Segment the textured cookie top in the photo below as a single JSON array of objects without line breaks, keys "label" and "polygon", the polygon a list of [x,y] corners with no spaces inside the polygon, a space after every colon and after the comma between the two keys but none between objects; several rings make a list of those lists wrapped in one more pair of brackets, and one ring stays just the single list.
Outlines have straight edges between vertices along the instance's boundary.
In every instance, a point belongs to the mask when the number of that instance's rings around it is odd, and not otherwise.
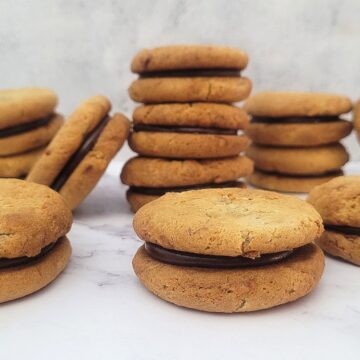
[{"label": "textured cookie top", "polygon": [[247,127],[249,120],[247,113],[242,109],[231,105],[212,103],[194,103],[180,104],[174,103],[172,104],[162,104],[142,106],[136,108],[133,114],[133,120],[134,124],[178,126],[210,127],[230,129],[243,129]]},{"label": "textured cookie top", "polygon": [[216,68],[223,69],[242,69],[246,67],[248,62],[248,56],[246,52],[242,50],[234,48],[218,46],[194,45],[176,45],[147,49],[143,49],[135,56],[131,64],[131,71],[135,73],[144,73],[158,71],[174,70],[193,69],[212,69]]},{"label": "textured cookie top", "polygon": [[57,95],[52,90],[39,88],[23,88],[21,89],[10,89],[0,90],[0,129],[26,123],[48,116],[53,112],[57,102]]},{"label": "textured cookie top", "polygon": [[360,227],[360,176],[342,176],[333,179],[326,183],[315,187],[309,194],[308,200],[317,210],[321,215],[325,224],[343,225],[345,226]]},{"label": "textured cookie top", "polygon": [[348,97],[334,94],[320,93],[285,92],[260,92],[249,98],[245,104],[245,109],[254,116],[275,117],[308,116],[337,116],[350,111],[352,107],[351,101]]},{"label": "textured cookie top", "polygon": [[94,129],[108,113],[111,107],[109,100],[105,97],[100,95],[92,97],[81,103],[79,107],[72,113],[63,126],[58,132],[51,142],[42,156],[32,169],[27,178],[28,181],[34,182],[50,186],[72,156],[77,151],[88,134],[90,134]]},{"label": "textured cookie top", "polygon": [[321,235],[323,229],[321,217],[311,205],[295,197],[259,190],[235,189],[208,189],[179,193],[169,193],[139,209],[134,218],[134,228],[139,237],[145,241],[155,243],[166,248],[195,253],[214,255],[255,257],[263,253],[273,253],[295,248],[311,242]]},{"label": "textured cookie top", "polygon": [[0,225],[0,257],[11,258],[26,256],[35,256],[47,245],[55,241],[64,235],[70,230],[72,222],[72,215],[61,196],[52,190],[45,186],[29,183],[21,180],[11,179],[0,179],[0,216],[1,220]]}]

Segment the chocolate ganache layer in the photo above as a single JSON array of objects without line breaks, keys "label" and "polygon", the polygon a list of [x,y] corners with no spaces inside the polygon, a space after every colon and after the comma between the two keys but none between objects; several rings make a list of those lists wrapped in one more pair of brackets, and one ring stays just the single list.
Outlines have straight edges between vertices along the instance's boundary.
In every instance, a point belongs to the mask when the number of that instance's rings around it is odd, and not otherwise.
[{"label": "chocolate ganache layer", "polygon": [[139,187],[131,186],[129,189],[130,192],[142,194],[146,195],[150,195],[161,196],[168,192],[181,192],[185,191],[194,190],[214,188],[245,188],[245,183],[238,181],[229,181],[222,183],[217,183],[198,185],[187,186],[175,187],[153,188],[145,187]]},{"label": "chocolate ganache layer", "polygon": [[342,170],[337,170],[319,174],[311,174],[307,175],[303,174],[294,174],[282,172],[268,171],[256,168],[254,169],[257,171],[268,175],[281,176],[285,176],[307,179],[305,178],[310,178],[310,179],[315,177],[317,178],[322,177],[335,176],[333,177],[341,176],[344,174]]},{"label": "chocolate ganache layer", "polygon": [[53,115],[51,115],[51,116],[33,121],[29,123],[18,125],[0,130],[0,138],[7,137],[11,136],[30,131],[43,126],[47,125],[51,119]]},{"label": "chocolate ganache layer", "polygon": [[254,259],[241,256],[232,257],[228,256],[217,256],[197,254],[173,250],[166,249],[158,245],[146,242],[145,247],[146,252],[153,258],[159,261],[173,265],[181,266],[213,268],[237,268],[253,266],[268,265],[283,260],[294,252],[294,250],[283,251],[278,253],[264,254],[259,257]]},{"label": "chocolate ganache layer", "polygon": [[208,134],[229,135],[237,135],[238,131],[234,129],[226,129],[210,127],[209,128],[195,127],[170,126],[155,125],[137,124],[133,126],[133,132],[167,132],[165,133],[172,132],[180,133],[199,134]]},{"label": "chocolate ganache layer", "polygon": [[347,235],[351,235],[360,236],[360,228],[348,226],[341,225],[325,224],[324,225],[325,229],[331,231],[342,233]]},{"label": "chocolate ganache layer", "polygon": [[223,69],[217,68],[210,69],[189,69],[183,70],[161,71],[145,73],[140,74],[140,78],[147,78],[180,77],[240,77],[240,70],[236,69]]},{"label": "chocolate ganache layer", "polygon": [[29,257],[25,256],[16,258],[0,258],[0,269],[19,266],[22,265],[27,265],[40,259],[46,255],[54,248],[57,243],[58,242],[53,242],[43,248],[39,254],[33,257]]},{"label": "chocolate ganache layer", "polygon": [[310,123],[332,122],[338,121],[342,120],[339,117],[335,116],[326,116],[304,117],[259,117],[253,116],[251,122],[254,123],[265,123],[274,124],[291,123],[296,124],[307,123],[312,124]]},{"label": "chocolate ganache layer", "polygon": [[92,150],[101,134],[101,133],[111,118],[107,116],[103,118],[91,133],[90,132],[79,148],[72,156],[66,164],[52,184],[51,188],[56,191],[59,191],[66,182],[70,176],[76,168],[88,153]]}]

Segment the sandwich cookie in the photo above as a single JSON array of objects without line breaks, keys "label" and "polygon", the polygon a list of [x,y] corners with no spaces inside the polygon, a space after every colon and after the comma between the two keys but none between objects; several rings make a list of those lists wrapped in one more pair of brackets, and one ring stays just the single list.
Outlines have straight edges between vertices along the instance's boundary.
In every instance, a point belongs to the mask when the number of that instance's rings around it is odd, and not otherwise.
[{"label": "sandwich cookie", "polygon": [[354,117],[353,121],[355,130],[357,132],[357,136],[360,142],[360,99],[356,104],[354,110]]},{"label": "sandwich cookie", "polygon": [[248,57],[244,51],[238,49],[216,46],[188,45],[186,46],[171,46],[142,50],[134,58],[131,65],[131,70],[140,75],[139,79],[133,82],[129,89],[129,95],[134,101],[146,103],[189,102],[225,102],[229,103],[243,100],[248,96],[251,90],[251,80],[241,76],[240,71],[247,67]]},{"label": "sandwich cookie", "polygon": [[247,130],[247,134],[251,137],[254,143],[263,145],[286,146],[301,146],[308,147],[334,143],[349,135],[352,129],[351,122],[341,119],[341,115],[350,111],[352,107],[350,99],[344,96],[318,93],[297,93],[275,92],[263,92],[255,95],[248,100],[245,105],[245,109],[252,115],[252,120]]},{"label": "sandwich cookie", "polygon": [[0,265],[0,303],[23,297],[37,291],[52,282],[65,268],[71,255],[71,247],[66,235],[72,225],[72,214],[62,198],[55,192],[45,186],[15,179],[0,179],[1,224]]},{"label": "sandwich cookie", "polygon": [[203,188],[240,187],[244,187],[244,184],[237,179],[248,176],[253,170],[253,165],[251,160],[244,156],[237,156],[221,159],[193,160],[174,160],[154,158],[136,157],[129,160],[122,169],[121,180],[124,184],[131,186],[127,192],[127,198],[134,213],[143,205],[163,195],[168,192],[179,192]]},{"label": "sandwich cookie", "polygon": [[121,147],[126,139],[129,131],[129,122],[122,114],[108,115],[111,105],[108,99],[102,96],[95,96],[82,103],[68,119],[65,124],[46,149],[27,177],[28,181],[46,185],[59,192],[64,198],[67,204],[71,209],[75,209],[93,189],[105,171],[109,163]]},{"label": "sandwich cookie", "polygon": [[135,215],[133,224],[136,233],[146,243],[138,251],[133,260],[133,268],[141,283],[149,290],[162,299],[180,306],[204,311],[229,313],[254,311],[269,308],[295,300],[311,292],[320,280],[324,266],[324,257],[320,248],[312,242],[318,238],[323,231],[321,217],[311,205],[294,197],[259,190],[233,189],[209,189],[168,194],[142,207]]},{"label": "sandwich cookie", "polygon": [[[57,95],[52,91],[47,89],[35,88],[26,88],[24,89],[0,90],[0,163],[5,163],[8,165],[7,170],[0,169],[0,177],[21,177],[27,174],[34,162],[29,159],[35,160],[41,149],[48,144],[63,124],[64,121],[62,116],[55,113],[55,107],[57,103]],[[11,163],[15,164],[13,168],[9,167]]]},{"label": "sandwich cookie", "polygon": [[317,240],[317,244],[326,252],[334,256],[339,257],[347,261],[360,266],[360,176],[342,176],[314,188],[309,194],[308,201],[315,207],[322,217],[324,222],[325,230],[321,237]]},{"label": "sandwich cookie", "polygon": [[244,129],[248,124],[248,116],[244,110],[231,105],[211,103],[173,104],[144,105],[135,110],[133,116],[133,131],[129,138],[129,145],[132,150],[144,156],[186,159],[218,158],[234,156],[245,150],[249,144],[249,140],[246,136],[238,134],[238,130]]}]

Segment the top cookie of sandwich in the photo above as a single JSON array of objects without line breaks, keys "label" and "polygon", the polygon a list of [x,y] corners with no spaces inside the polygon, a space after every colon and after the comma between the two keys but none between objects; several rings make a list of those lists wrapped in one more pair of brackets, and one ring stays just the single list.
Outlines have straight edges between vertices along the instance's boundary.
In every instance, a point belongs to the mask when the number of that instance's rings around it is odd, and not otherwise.
[{"label": "top cookie of sandwich", "polygon": [[151,72],[175,70],[196,69],[236,69],[240,70],[246,68],[248,61],[248,57],[247,53],[239,49],[219,46],[191,45],[175,45],[141,50],[134,58],[131,65],[132,72],[141,74]]},{"label": "top cookie of sandwich", "polygon": [[340,176],[342,177],[337,177],[326,183],[313,188],[310,193],[308,200],[317,210],[321,215],[325,224],[330,224],[344,226],[360,227],[360,176]]},{"label": "top cookie of sandwich", "polygon": [[0,246],[0,258],[16,258],[26,256],[31,257],[40,253],[43,248],[66,234],[70,229],[72,222],[72,215],[70,210],[66,205],[62,197],[54,191],[45,186],[14,179],[0,179],[0,219],[1,217],[0,228],[1,237]]},{"label": "top cookie of sandwich", "polygon": [[54,110],[57,104],[57,95],[52,91],[48,89],[38,88],[24,88],[20,89],[10,89],[0,90],[0,129],[2,129],[13,126],[27,123],[49,116]]},{"label": "top cookie of sandwich", "polygon": [[326,116],[337,116],[350,111],[352,107],[351,101],[348,97],[334,94],[318,93],[286,92],[261,92],[249,98],[246,102],[244,107],[251,115],[259,117],[297,117]]},{"label": "top cookie of sandwich", "polygon": [[139,237],[145,241],[154,243],[166,248],[193,253],[228,256],[241,256],[255,257],[261,254],[279,252],[296,248],[309,243],[316,239],[322,233],[323,229],[321,217],[311,205],[294,197],[260,190],[232,189],[205,189],[207,190],[190,191],[179,193],[169,193],[141,208],[134,217],[134,228]]},{"label": "top cookie of sandwich", "polygon": [[242,129],[246,128],[249,122],[249,118],[246,112],[242,109],[228,104],[206,103],[191,103],[181,104],[174,103],[170,104],[160,104],[141,106],[135,109],[133,116],[133,121],[134,125],[142,124],[146,125],[163,126],[181,126],[230,129]]}]

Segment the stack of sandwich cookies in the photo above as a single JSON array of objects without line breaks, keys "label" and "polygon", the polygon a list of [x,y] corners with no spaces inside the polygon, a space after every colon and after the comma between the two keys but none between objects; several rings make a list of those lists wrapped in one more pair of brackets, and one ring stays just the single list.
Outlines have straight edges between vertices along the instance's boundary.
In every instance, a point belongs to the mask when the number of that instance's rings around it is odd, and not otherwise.
[{"label": "stack of sandwich cookies", "polygon": [[341,258],[352,263],[360,266],[360,176],[342,176],[334,179],[324,184],[317,186],[310,192],[308,200],[319,212],[323,219],[325,231],[317,241],[317,243],[323,250],[331,255]]},{"label": "stack of sandwich cookies", "polygon": [[245,105],[246,110],[252,115],[252,120],[246,132],[252,140],[254,144],[248,149],[247,154],[255,163],[256,171],[250,176],[249,180],[253,185],[267,189],[292,192],[308,192],[313,187],[342,174],[341,168],[349,159],[347,152],[339,141],[350,133],[352,129],[351,122],[341,119],[341,115],[350,111],[352,106],[350,100],[346,97],[337,95],[314,93],[278,93],[259,93],[248,100]]},{"label": "stack of sandwich cookies", "polygon": [[25,89],[0,90],[0,177],[25,177],[31,168],[43,151],[45,147],[63,124],[63,117],[55,112],[55,107],[57,103],[57,97],[55,93],[48,89],[34,88],[23,88]]},{"label": "stack of sandwich cookies", "polygon": [[319,247],[312,242],[320,236],[323,230],[321,217],[310,204],[294,197],[258,190],[237,189],[209,189],[168,194],[144,206],[134,216],[134,228],[137,234],[146,243],[138,251],[133,260],[133,266],[136,274],[146,288],[161,298],[177,305],[204,311],[217,312],[245,312],[266,309],[295,300],[311,292],[321,278],[324,266],[324,256]]},{"label": "stack of sandwich cookies", "polygon": [[0,303],[23,297],[37,291],[52,282],[65,268],[70,258],[71,252],[71,247],[66,235],[72,225],[72,216],[71,212],[60,195],[43,185],[32,184],[22,180],[12,179],[0,179],[1,222],[0,267]]},{"label": "stack of sandwich cookies", "polygon": [[83,102],[68,119],[63,127],[54,138],[28,175],[26,180],[46,185],[59,192],[64,198],[70,208],[75,209],[85,198],[95,186],[105,171],[109,163],[124,143],[128,135],[130,124],[126,117],[118,113],[112,116],[108,114],[111,107],[109,100],[102,96],[95,96]]},{"label": "stack of sandwich cookies", "polygon": [[[232,106],[230,102],[243,100],[249,95],[251,88],[251,81],[240,76],[240,71],[246,67],[248,60],[246,53],[237,49],[209,46],[171,46],[141,51],[132,61],[132,71],[141,75],[130,87],[129,93],[133,100],[146,103],[133,111],[133,130],[129,138],[129,144],[132,150],[139,154],[139,158],[132,159],[124,167],[121,178],[124,183],[131,186],[126,196],[134,212],[141,206],[169,191],[180,191],[208,187],[236,187],[241,186],[237,180],[239,176],[246,176],[252,172],[252,164],[248,159],[238,156],[249,146],[249,139],[238,131],[245,129],[249,121],[245,110]],[[145,173],[144,169],[149,169],[150,173]],[[235,166],[229,170],[227,166]]]}]

